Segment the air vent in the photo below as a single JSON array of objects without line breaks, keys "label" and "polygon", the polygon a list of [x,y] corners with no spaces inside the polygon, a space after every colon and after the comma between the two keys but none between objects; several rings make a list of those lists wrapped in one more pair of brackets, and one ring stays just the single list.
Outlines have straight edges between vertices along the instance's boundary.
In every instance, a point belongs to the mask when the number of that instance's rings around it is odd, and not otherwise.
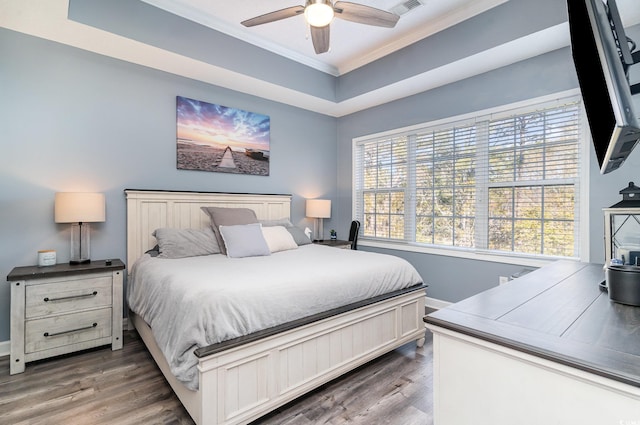
[{"label": "air vent", "polygon": [[407,0],[393,7],[390,11],[400,16],[405,14],[412,10],[424,4],[424,0]]}]

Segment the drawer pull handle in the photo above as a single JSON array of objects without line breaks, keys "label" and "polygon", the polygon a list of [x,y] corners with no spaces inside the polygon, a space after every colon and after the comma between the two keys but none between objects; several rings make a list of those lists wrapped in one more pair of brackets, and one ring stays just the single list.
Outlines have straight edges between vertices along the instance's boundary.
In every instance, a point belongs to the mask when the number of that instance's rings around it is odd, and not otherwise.
[{"label": "drawer pull handle", "polygon": [[57,336],[74,332],[86,330],[94,328],[97,326],[97,323],[94,323],[90,326],[88,326],[80,328],[64,331],[55,333],[44,332],[44,337],[50,337]]},{"label": "drawer pull handle", "polygon": [[54,298],[45,297],[43,302],[50,302],[67,300],[74,299],[84,298],[96,296],[98,292],[96,291],[91,292],[93,293],[87,294],[77,295],[64,297]]}]

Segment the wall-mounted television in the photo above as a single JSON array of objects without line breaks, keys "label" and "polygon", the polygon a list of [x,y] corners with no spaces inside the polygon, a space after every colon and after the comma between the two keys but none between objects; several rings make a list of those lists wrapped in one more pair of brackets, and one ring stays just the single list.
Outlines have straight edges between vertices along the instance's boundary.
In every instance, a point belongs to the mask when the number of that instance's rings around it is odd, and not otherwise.
[{"label": "wall-mounted television", "polygon": [[615,0],[567,0],[572,53],[594,146],[601,173],[604,174],[620,168],[640,139],[640,119],[633,102],[633,95],[640,91],[640,84],[631,84],[628,75],[629,67],[640,60],[640,54],[635,51],[635,43],[626,36]]}]

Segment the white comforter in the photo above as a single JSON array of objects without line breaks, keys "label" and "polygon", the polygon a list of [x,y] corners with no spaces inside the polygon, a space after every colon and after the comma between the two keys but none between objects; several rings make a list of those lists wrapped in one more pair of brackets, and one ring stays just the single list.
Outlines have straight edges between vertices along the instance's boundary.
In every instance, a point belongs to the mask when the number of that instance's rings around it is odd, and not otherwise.
[{"label": "white comforter", "polygon": [[175,376],[190,389],[198,388],[195,349],[265,329],[331,309],[421,283],[422,279],[413,266],[399,257],[362,251],[355,251],[315,245],[304,245],[297,249],[278,252],[265,257],[229,258],[221,254],[177,259],[161,259],[144,255],[135,263],[128,284],[128,301],[130,309],[144,319],[149,325]]}]

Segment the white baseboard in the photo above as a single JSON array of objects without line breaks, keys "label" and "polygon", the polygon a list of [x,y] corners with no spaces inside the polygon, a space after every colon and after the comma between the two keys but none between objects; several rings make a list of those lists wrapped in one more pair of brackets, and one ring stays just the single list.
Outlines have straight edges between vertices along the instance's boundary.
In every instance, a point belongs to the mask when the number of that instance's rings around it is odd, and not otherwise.
[{"label": "white baseboard", "polygon": [[0,344],[0,357],[9,356],[10,354],[10,340],[8,341],[1,341]]},{"label": "white baseboard", "polygon": [[436,309],[436,310],[447,307],[453,303],[450,302],[441,300],[433,298],[427,297],[426,296],[425,306],[429,308]]}]

